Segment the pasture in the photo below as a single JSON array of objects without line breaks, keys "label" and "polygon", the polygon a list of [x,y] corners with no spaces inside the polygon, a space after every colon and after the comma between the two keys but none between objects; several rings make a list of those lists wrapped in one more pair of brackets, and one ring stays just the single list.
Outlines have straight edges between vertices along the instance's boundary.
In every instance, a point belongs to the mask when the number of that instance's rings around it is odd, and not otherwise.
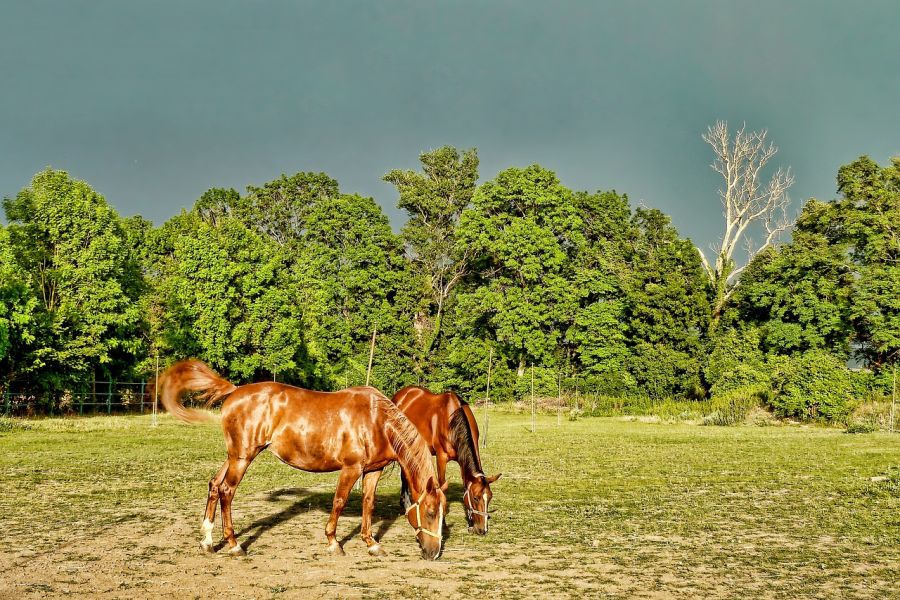
[{"label": "pasture", "polygon": [[360,492],[355,489],[337,531],[347,556],[326,555],[324,529],[337,474],[307,474],[286,467],[266,452],[253,463],[234,500],[235,528],[249,556],[203,555],[197,550],[207,482],[225,458],[219,424],[184,425],[163,414],[153,429],[148,416],[37,420],[0,432],[0,506],[5,540],[0,558],[0,597],[90,596],[104,598],[161,597],[209,598],[217,591],[233,598],[351,597],[543,597],[880,598],[900,595],[900,436],[883,433],[850,436],[837,429],[810,427],[710,427],[594,417],[557,425],[556,415],[538,417],[536,434],[529,433],[531,415],[492,412],[484,465],[487,473],[504,472],[495,486],[490,533],[484,538],[466,533],[457,465],[450,465],[448,533],[444,554],[438,562],[422,561],[410,527],[400,515],[398,470],[381,480],[374,526],[390,556],[371,558],[359,538]]}]

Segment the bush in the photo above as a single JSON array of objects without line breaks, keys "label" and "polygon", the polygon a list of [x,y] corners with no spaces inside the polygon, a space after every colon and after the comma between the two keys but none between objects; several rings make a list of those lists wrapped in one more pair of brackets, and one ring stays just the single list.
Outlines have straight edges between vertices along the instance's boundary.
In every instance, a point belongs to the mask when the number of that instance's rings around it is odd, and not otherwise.
[{"label": "bush", "polygon": [[711,341],[709,353],[705,360],[703,371],[704,379],[710,387],[713,396],[744,387],[763,385],[770,386],[770,379],[765,364],[764,356],[760,348],[760,339],[758,331],[754,328],[730,329],[718,333]]},{"label": "bush", "polygon": [[769,387],[756,385],[738,388],[711,398],[711,411],[703,418],[702,425],[711,425],[728,426],[743,423],[753,409],[757,408],[769,398]]},{"label": "bush", "polygon": [[652,398],[657,399],[676,397],[703,397],[699,361],[689,354],[675,350],[661,344],[639,343],[634,350],[634,355],[630,363],[629,368],[638,388]]},{"label": "bush", "polygon": [[[535,366],[533,369],[534,381],[534,385],[533,389],[535,397],[549,397],[556,398],[558,393],[558,371],[553,368],[548,368]],[[516,377],[514,392],[516,399],[526,400],[530,401],[532,386],[532,367],[527,367],[522,377]]]},{"label": "bush", "polygon": [[0,417],[0,434],[26,430],[30,428],[29,424],[19,420],[6,417]]},{"label": "bush", "polygon": [[805,420],[819,420],[838,421],[845,417],[851,408],[851,400],[853,396],[853,386],[849,369],[843,361],[829,353],[820,349],[788,357],[774,357],[771,362],[774,393],[771,403],[777,414],[787,417],[793,417]]},{"label": "bush", "polygon": [[751,388],[757,389],[762,388],[768,390],[772,383],[771,375],[767,373],[764,367],[758,368],[752,365],[743,364],[739,364],[728,370],[721,372],[717,380],[713,384],[710,391],[712,396],[715,397],[735,391],[743,389],[745,390]]},{"label": "bush", "polygon": [[[849,431],[851,427],[855,429],[863,429],[867,428],[872,431],[879,429],[887,430],[891,428],[891,403],[889,399],[876,400],[872,399],[867,401],[857,403],[845,419],[845,423]],[[900,415],[894,414],[895,421],[900,421]],[[896,431],[898,423],[894,422],[894,428]],[[900,409],[896,412],[900,413]]]},{"label": "bush", "polygon": [[861,422],[856,422],[858,423],[853,423],[847,426],[845,433],[851,434],[868,433],[874,432],[876,428],[873,424]]}]

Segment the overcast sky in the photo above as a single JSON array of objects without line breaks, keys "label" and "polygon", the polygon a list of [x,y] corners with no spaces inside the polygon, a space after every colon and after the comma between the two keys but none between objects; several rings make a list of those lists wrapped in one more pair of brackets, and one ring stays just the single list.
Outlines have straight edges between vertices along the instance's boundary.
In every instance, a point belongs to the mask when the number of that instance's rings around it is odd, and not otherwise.
[{"label": "overcast sky", "polygon": [[0,1],[0,196],[12,196],[47,164],[87,181],[124,215],[141,214],[159,223],[191,204],[209,187],[238,188],[302,170],[327,171],[347,191],[375,197],[399,227],[395,188],[379,180],[391,168],[416,168],[419,152],[447,144],[479,148],[482,181],[506,167],[538,163],[554,170],[571,189],[617,189],[639,203],[669,212],[681,232],[704,246],[718,237],[721,218],[710,152],[699,136],[716,118],[767,130],[780,149],[776,164],[792,167],[798,179],[790,194],[797,204],[808,197],[833,198],[837,167],[864,153],[883,164],[900,152],[900,4],[897,0],[849,2],[798,1],[458,2],[274,2]]}]

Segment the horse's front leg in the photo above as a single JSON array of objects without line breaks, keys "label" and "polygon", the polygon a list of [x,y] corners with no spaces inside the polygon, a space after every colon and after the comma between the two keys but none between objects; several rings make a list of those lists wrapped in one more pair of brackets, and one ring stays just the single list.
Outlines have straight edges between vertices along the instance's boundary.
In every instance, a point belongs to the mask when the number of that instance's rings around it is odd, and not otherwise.
[{"label": "horse's front leg", "polygon": [[214,522],[217,506],[220,502],[219,491],[219,487],[223,481],[229,465],[229,461],[227,459],[218,472],[209,482],[209,489],[206,508],[202,525],[202,529],[204,536],[200,544],[201,551],[210,553],[214,551],[212,534],[214,527]]},{"label": "horse's front leg", "polygon": [[449,456],[443,452],[439,452],[436,454],[437,470],[438,483],[441,487],[446,481],[446,470],[449,459]]},{"label": "horse's front leg", "polygon": [[[438,452],[436,455],[437,469],[438,485],[442,487],[447,480],[446,471],[449,460],[449,456],[443,452]],[[448,513],[449,511],[449,503],[448,505]]]},{"label": "horse's front leg", "polygon": [[336,530],[338,520],[346,504],[348,497],[353,485],[362,474],[362,465],[354,465],[345,467],[341,470],[338,481],[333,502],[333,506],[330,517],[327,523],[325,532],[328,543],[327,549],[329,553],[343,555],[345,554],[339,543],[336,541]]},{"label": "horse's front leg", "polygon": [[372,520],[375,503],[375,496],[377,485],[383,470],[368,472],[363,477],[363,493],[362,508],[361,537],[368,547],[369,554],[376,556],[382,556],[386,554],[379,542],[375,540],[371,533]]}]

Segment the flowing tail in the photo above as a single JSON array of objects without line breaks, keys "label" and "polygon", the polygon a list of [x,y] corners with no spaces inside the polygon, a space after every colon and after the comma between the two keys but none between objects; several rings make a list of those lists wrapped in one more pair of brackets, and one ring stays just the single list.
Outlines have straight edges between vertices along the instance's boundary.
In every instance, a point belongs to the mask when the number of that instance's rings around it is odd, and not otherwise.
[{"label": "flowing tail", "polygon": [[212,419],[208,414],[186,407],[181,403],[181,397],[184,392],[199,392],[200,398],[207,408],[231,394],[237,387],[218,375],[207,364],[195,359],[190,359],[175,363],[166,369],[160,376],[156,384],[162,404],[169,413],[181,420],[187,422],[199,422]]}]

